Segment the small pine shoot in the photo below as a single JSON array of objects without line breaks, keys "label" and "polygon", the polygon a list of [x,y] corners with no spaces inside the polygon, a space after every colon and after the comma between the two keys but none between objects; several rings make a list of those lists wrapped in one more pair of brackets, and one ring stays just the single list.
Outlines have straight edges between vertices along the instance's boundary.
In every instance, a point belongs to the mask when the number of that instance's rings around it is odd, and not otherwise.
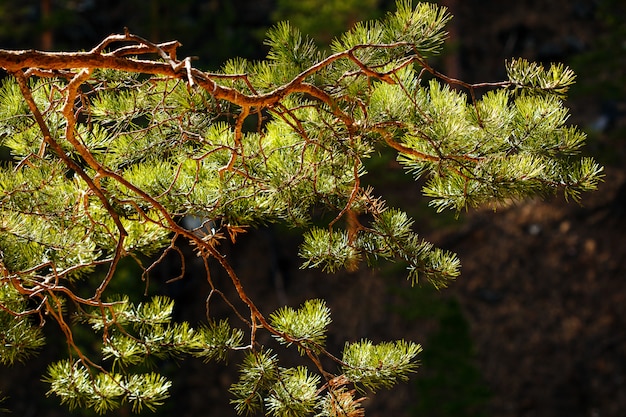
[{"label": "small pine shoot", "polygon": [[346,344],[342,357],[344,374],[347,379],[362,387],[375,391],[381,388],[389,388],[398,382],[407,380],[410,374],[416,371],[417,367],[415,359],[422,349],[419,344],[404,341],[388,342],[377,344],[365,340],[358,342]]}]

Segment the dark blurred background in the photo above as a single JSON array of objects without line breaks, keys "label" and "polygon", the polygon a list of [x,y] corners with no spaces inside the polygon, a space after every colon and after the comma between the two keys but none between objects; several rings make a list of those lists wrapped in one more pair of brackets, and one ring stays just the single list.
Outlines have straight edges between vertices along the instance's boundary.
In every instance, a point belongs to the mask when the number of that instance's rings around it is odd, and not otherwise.
[{"label": "dark blurred background", "polygon": [[[409,382],[371,397],[366,404],[368,416],[543,417],[623,417],[626,413],[626,226],[626,174],[623,168],[626,146],[626,3],[622,0],[451,0],[438,2],[449,7],[455,17],[449,27],[451,41],[434,65],[447,74],[471,82],[504,80],[504,61],[516,56],[546,63],[563,62],[575,69],[579,81],[570,94],[571,121],[590,135],[585,151],[606,166],[606,180],[597,192],[584,195],[581,206],[558,197],[497,209],[474,210],[456,219],[452,214],[436,215],[419,194],[420,186],[403,173],[391,153],[384,152],[367,168],[374,174],[366,178],[390,204],[406,210],[416,219],[416,230],[437,245],[457,252],[463,263],[462,276],[448,289],[438,292],[426,287],[409,287],[400,265],[382,265],[378,270],[330,275],[298,270],[297,235],[278,226],[248,233],[229,254],[253,298],[264,301],[262,308],[267,314],[285,303],[296,306],[306,298],[325,297],[334,313],[328,347],[340,352],[343,342],[367,337],[375,341],[404,338],[423,343],[422,368]],[[262,43],[266,30],[278,20],[289,20],[323,45],[357,21],[379,17],[395,6],[391,0],[1,0],[0,5],[0,49],[81,50],[93,47],[107,35],[127,29],[152,41],[180,40],[179,57],[196,56],[197,67],[214,71],[227,59],[239,56],[259,60],[267,52]],[[232,415],[227,389],[237,376],[228,366],[189,360],[157,363],[174,382],[171,401],[154,415],[188,417]],[[11,409],[14,417],[90,416],[91,412],[78,410],[71,413],[44,395],[47,388],[40,380],[48,361],[61,357],[65,348],[60,334],[49,328],[48,345],[38,358],[12,368],[0,368],[0,392],[8,397],[0,406]],[[156,289],[177,299],[176,319],[197,323],[205,318],[203,281],[195,278],[190,265],[182,282]],[[119,290],[142,294],[143,286],[131,264],[118,276]],[[178,274],[176,261],[163,264],[153,285]],[[87,348],[94,342],[77,327],[77,336]],[[215,278],[228,288],[227,279],[215,268]],[[111,415],[130,415],[128,409]]]}]

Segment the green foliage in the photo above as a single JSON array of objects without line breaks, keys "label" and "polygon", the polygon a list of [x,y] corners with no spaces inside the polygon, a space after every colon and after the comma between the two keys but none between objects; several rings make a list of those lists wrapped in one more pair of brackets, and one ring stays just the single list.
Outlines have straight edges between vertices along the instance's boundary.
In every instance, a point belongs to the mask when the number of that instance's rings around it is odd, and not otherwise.
[{"label": "green foliage", "polygon": [[275,329],[288,336],[288,339],[279,334],[277,338],[280,342],[288,344],[297,343],[302,354],[307,348],[316,351],[324,347],[326,336],[326,327],[331,323],[330,310],[325,304],[324,300],[307,300],[298,311],[288,307],[284,307],[273,313],[269,316],[270,322]]},{"label": "green foliage", "polygon": [[506,68],[509,79],[514,85],[520,85],[522,94],[551,94],[560,98],[564,98],[569,89],[573,84],[575,79],[575,75],[573,71],[562,64],[554,64],[546,71],[542,65],[522,59],[518,59],[506,64]]},{"label": "green foliage", "polygon": [[[409,0],[397,2],[397,12],[387,14],[385,19],[358,24],[349,31],[339,37],[332,45],[333,52],[338,52],[355,47],[371,45],[397,44],[398,48],[382,48],[378,50],[363,48],[359,57],[365,65],[386,64],[392,59],[401,59],[403,52],[407,53],[415,48],[420,55],[424,57],[433,54],[439,53],[447,34],[444,30],[445,24],[451,17],[444,8],[428,3],[420,3],[414,8]],[[373,58],[379,58],[377,63]]]},{"label": "green foliage", "polygon": [[[291,27],[288,22],[281,22],[269,30],[267,34],[267,39],[265,43],[270,48],[267,55],[267,59],[274,65],[281,66],[285,76],[285,81],[288,81],[299,73],[313,64],[318,54],[317,48],[311,39],[302,36],[299,30]],[[291,75],[288,71],[294,71]]]},{"label": "green foliage", "polygon": [[[569,113],[558,96],[570,81],[570,71],[529,71],[525,61],[515,61],[512,66],[524,74],[525,93],[519,94],[515,90],[501,89],[488,93],[474,104],[467,104],[465,97],[434,80],[429,83],[429,88],[419,87],[414,80],[407,85],[418,87],[405,95],[416,97],[418,112],[403,115],[408,118],[407,129],[402,138],[402,145],[431,157],[421,159],[410,153],[401,153],[398,161],[417,177],[428,174],[429,178],[423,190],[426,196],[432,197],[431,205],[440,211],[450,208],[458,211],[494,201],[518,200],[534,195],[543,195],[558,187],[563,187],[567,195],[576,199],[581,192],[595,189],[601,177],[602,166],[586,158],[575,160],[570,157],[578,153],[585,137],[583,132],[565,124]],[[383,90],[394,89],[393,95],[400,96],[403,92],[401,87],[384,85]],[[389,121],[399,115],[386,104]],[[563,78],[551,84],[556,72]],[[537,91],[551,91],[549,95],[533,94]],[[512,81],[515,86],[524,81]]]},{"label": "green foliage", "polygon": [[343,353],[342,360],[344,364],[343,369],[345,376],[355,383],[373,391],[382,388],[389,388],[399,381],[407,381],[409,374],[418,369],[414,359],[422,350],[421,346],[412,342],[400,341],[375,344],[368,340],[346,344]]},{"label": "green foliage", "polygon": [[230,389],[231,393],[235,395],[235,399],[231,400],[238,414],[251,414],[260,410],[263,405],[263,400],[272,386],[277,383],[279,377],[278,358],[270,351],[262,351],[258,352],[250,352],[244,359],[240,367],[240,377],[239,381],[233,384]]},{"label": "green foliage", "polygon": [[343,268],[347,268],[359,260],[358,250],[349,241],[348,233],[343,231],[332,231],[316,228],[310,230],[304,237],[304,242],[301,247],[300,256],[306,260],[301,267],[306,268],[312,268],[321,267],[323,271],[331,273]]},{"label": "green foliage", "polygon": [[[41,328],[33,325],[29,316],[28,303],[26,298],[18,293],[14,288],[3,284],[0,288],[0,330],[0,364],[5,365],[13,365],[16,361],[23,362],[29,357],[36,353],[45,343]],[[31,310],[31,314],[36,312]]]},{"label": "green foliage", "polygon": [[61,403],[66,403],[70,409],[88,407],[99,413],[105,413],[125,403],[131,404],[133,411],[140,412],[144,407],[153,410],[169,397],[168,390],[172,383],[164,377],[155,373],[128,372],[132,368],[145,363],[149,359],[179,358],[186,354],[206,360],[225,360],[227,352],[241,345],[243,334],[240,330],[231,328],[226,321],[212,322],[196,330],[185,322],[172,324],[173,301],[163,297],[154,297],[150,302],[134,305],[125,297],[107,304],[106,308],[98,308],[81,316],[95,331],[103,332],[102,356],[105,361],[110,361],[110,371],[93,369],[82,361],[63,360],[50,365],[45,379],[51,386],[49,395],[53,394],[60,398]]},{"label": "green foliage", "polygon": [[[42,345],[41,331],[27,320],[31,315],[57,322],[68,341],[70,359],[50,365],[46,379],[53,394],[70,407],[91,407],[100,414],[129,403],[134,411],[156,408],[167,398],[170,382],[157,373],[143,373],[146,363],[172,358],[194,357],[206,360],[226,360],[231,352],[245,350],[238,381],[231,386],[234,408],[240,415],[263,411],[276,417],[362,415],[360,392],[390,387],[416,371],[420,345],[409,341],[346,343],[341,360],[325,347],[331,312],[322,300],[307,300],[297,309],[284,306],[266,318],[223,252],[222,242],[236,243],[238,235],[252,228],[276,222],[300,230],[304,239],[299,252],[305,268],[319,268],[329,273],[384,261],[402,262],[413,285],[424,280],[441,289],[459,276],[459,258],[421,239],[413,229],[415,222],[404,211],[387,206],[366,184],[368,174],[363,163],[383,145],[397,152],[398,161],[416,178],[425,178],[423,192],[438,211],[450,208],[457,212],[486,203],[499,204],[560,190],[575,200],[600,181],[602,168],[592,159],[578,156],[586,138],[577,128],[566,125],[568,114],[562,99],[574,79],[571,70],[557,64],[548,69],[519,59],[507,63],[508,81],[483,85],[467,85],[435,71],[426,60],[441,50],[449,13],[434,4],[399,1],[396,11],[379,20],[356,24],[332,42],[328,53],[288,23],[281,23],[268,33],[268,58],[254,63],[234,58],[217,73],[202,72],[164,50],[168,45],[155,45],[128,34],[103,42],[111,51],[66,55],[68,68],[45,67],[59,57],[31,52],[32,68],[23,69],[7,51],[0,51],[0,65],[12,71],[0,88],[0,144],[11,152],[11,161],[0,168],[0,319],[2,363],[21,361]],[[204,266],[191,274],[208,282],[207,324],[197,326],[172,320],[173,301],[159,295],[147,301],[111,293],[121,259],[136,261],[147,290],[152,287],[150,272],[170,254],[181,254],[180,240],[189,242]],[[282,367],[280,357],[258,341],[257,332],[269,332],[278,344],[295,347],[313,366]],[[240,320],[243,330],[212,317],[209,300],[219,296]],[[100,359],[80,348],[72,337],[79,327],[99,336]],[[209,269],[220,266],[240,298],[230,301]],[[201,219],[201,224],[190,231],[180,224],[183,218]],[[142,55],[160,52],[156,61]],[[478,98],[477,87],[490,90]]]},{"label": "green foliage", "polygon": [[149,303],[141,303],[135,306],[125,297],[118,301],[112,301],[105,310],[99,308],[85,314],[83,318],[91,325],[94,331],[102,331],[106,336],[102,347],[103,359],[113,359],[113,367],[135,365],[139,364],[150,358],[180,357],[181,355],[188,354],[206,360],[225,360],[227,352],[240,346],[244,335],[239,329],[232,329],[226,321],[211,322],[199,329],[195,329],[185,322],[172,324],[173,301],[164,297],[154,297]]},{"label": "green foliage", "polygon": [[407,264],[408,277],[414,284],[418,282],[418,276],[423,275],[427,281],[437,288],[445,287],[449,281],[458,276],[461,263],[455,254],[436,248],[430,243],[419,238],[411,229],[413,222],[406,213],[393,209],[384,211],[373,223],[371,232],[364,235],[360,241],[367,253],[371,253],[375,257],[381,257],[387,259],[399,258]]},{"label": "green foliage", "polygon": [[268,412],[277,417],[296,417],[306,415],[312,413],[318,400],[317,389],[320,379],[319,375],[311,374],[303,367],[284,369],[280,372],[278,380],[271,389],[270,393],[266,399],[266,404]]},{"label": "green foliage", "polygon": [[70,409],[79,408],[91,408],[99,414],[115,409],[125,402],[131,404],[133,412],[140,412],[144,407],[153,411],[169,397],[168,390],[171,384],[162,376],[154,373],[144,374],[134,374],[126,376],[104,372],[100,372],[94,375],[88,368],[78,362],[65,360],[50,365],[48,369],[48,377],[44,379],[51,387],[49,393],[60,397],[61,403],[67,404]]},{"label": "green foliage", "polygon": [[332,231],[316,228],[311,229],[304,237],[304,241],[301,247],[300,256],[306,260],[301,267],[320,267],[327,272],[333,272],[342,268],[350,269],[359,262],[363,254],[367,257],[370,264],[379,258],[390,260],[400,259],[407,264],[408,278],[414,283],[418,283],[418,277],[423,276],[433,285],[438,288],[446,286],[448,281],[459,275],[460,264],[459,260],[455,254],[444,251],[421,239],[411,229],[413,222],[406,213],[392,208],[381,212],[372,223],[370,228],[360,231],[351,243],[348,232]]}]

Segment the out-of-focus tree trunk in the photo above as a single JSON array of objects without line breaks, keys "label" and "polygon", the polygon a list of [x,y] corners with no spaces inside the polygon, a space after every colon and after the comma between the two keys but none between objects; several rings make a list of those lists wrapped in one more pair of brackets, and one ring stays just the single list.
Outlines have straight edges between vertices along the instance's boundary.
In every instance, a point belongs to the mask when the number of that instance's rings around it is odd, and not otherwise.
[{"label": "out-of-focus tree trunk", "polygon": [[[447,25],[447,29],[449,33],[449,40],[447,44],[449,49],[446,52],[444,59],[445,73],[450,77],[460,79],[462,78],[459,55],[459,50],[458,46],[459,40],[457,28],[456,19],[452,19]],[[458,9],[458,0],[442,0],[441,4],[448,8],[449,13],[455,16]]]},{"label": "out-of-focus tree trunk", "polygon": [[52,28],[50,24],[51,6],[51,0],[41,0],[41,19],[43,26],[43,31],[41,37],[41,46],[42,50],[48,51],[52,50],[53,46],[53,33]]},{"label": "out-of-focus tree trunk", "polygon": [[152,0],[151,3],[150,27],[151,40],[154,42],[160,41],[160,31],[159,12],[160,4],[159,0]]}]

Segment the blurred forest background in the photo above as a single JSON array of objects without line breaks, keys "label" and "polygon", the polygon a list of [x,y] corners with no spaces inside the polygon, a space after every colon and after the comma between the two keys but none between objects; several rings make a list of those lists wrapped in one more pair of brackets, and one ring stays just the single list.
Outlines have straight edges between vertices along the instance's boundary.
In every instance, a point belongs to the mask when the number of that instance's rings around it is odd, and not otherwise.
[{"label": "blurred forest background", "polygon": [[[590,136],[586,151],[606,166],[606,179],[599,191],[583,196],[582,205],[564,202],[562,197],[464,213],[457,220],[452,213],[436,216],[419,194],[420,186],[405,175],[386,150],[368,168],[373,174],[365,178],[391,203],[415,216],[417,232],[441,247],[457,252],[463,263],[462,276],[449,288],[439,292],[423,287],[412,288],[404,281],[402,266],[382,266],[379,270],[323,276],[317,271],[300,271],[296,255],[297,235],[278,226],[249,233],[230,253],[253,298],[262,301],[266,314],[286,303],[294,306],[311,297],[325,297],[334,314],[328,348],[339,350],[343,340],[407,338],[424,344],[421,369],[410,382],[374,396],[366,404],[368,416],[543,417],[623,417],[626,413],[626,210],[626,3],[622,0],[442,0],[454,16],[445,53],[433,64],[444,73],[471,82],[504,80],[504,61],[516,56],[543,62],[563,62],[575,69],[579,79],[567,103],[572,109],[571,123],[580,125]],[[93,47],[108,34],[123,32],[124,27],[152,41],[180,40],[179,57],[196,56],[196,67],[213,71],[231,57],[263,58],[266,52],[262,42],[266,30],[278,20],[288,20],[323,45],[357,21],[379,17],[395,6],[391,0],[0,0],[0,49],[81,50]],[[171,401],[155,415],[189,417],[233,415],[226,390],[236,376],[228,366],[188,361],[158,363],[174,381]],[[49,328],[48,345],[39,357],[11,368],[0,368],[0,392],[8,397],[1,405],[19,417],[88,416],[89,412],[58,407],[56,398],[45,399],[46,385],[39,381],[47,363],[63,354],[65,347],[59,335]],[[204,283],[195,281],[190,267],[184,280],[160,289],[178,300],[177,318],[195,323],[204,318]],[[131,264],[118,276],[119,290],[142,295],[143,285]],[[178,274],[173,261],[161,267],[162,281]],[[87,335],[76,334],[86,344],[93,343]]]}]

